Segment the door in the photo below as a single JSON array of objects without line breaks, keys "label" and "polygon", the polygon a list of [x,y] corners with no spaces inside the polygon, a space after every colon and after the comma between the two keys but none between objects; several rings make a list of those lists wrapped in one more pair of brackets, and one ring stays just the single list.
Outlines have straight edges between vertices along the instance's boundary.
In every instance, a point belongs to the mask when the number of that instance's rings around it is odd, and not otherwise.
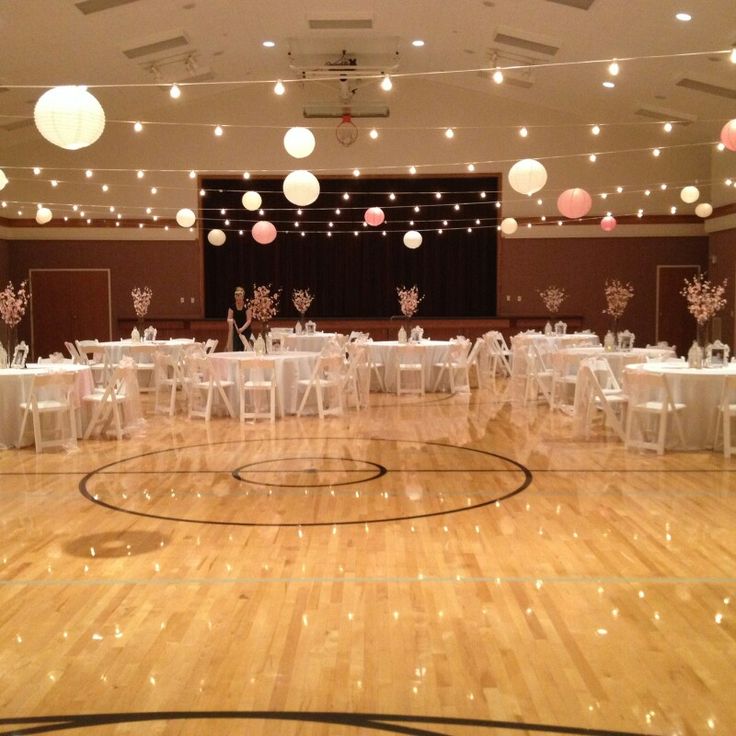
[{"label": "door", "polygon": [[657,269],[657,298],[656,341],[666,341],[671,345],[676,346],[679,355],[686,355],[689,348],[696,336],[696,323],[694,318],[687,309],[687,301],[680,293],[684,286],[684,279],[690,279],[701,272],[700,265],[659,265]]},{"label": "door", "polygon": [[79,339],[97,338],[103,340],[111,340],[110,269],[30,269],[31,307],[31,327],[32,353],[34,357],[47,356],[54,352],[60,352],[69,357],[64,342]]}]

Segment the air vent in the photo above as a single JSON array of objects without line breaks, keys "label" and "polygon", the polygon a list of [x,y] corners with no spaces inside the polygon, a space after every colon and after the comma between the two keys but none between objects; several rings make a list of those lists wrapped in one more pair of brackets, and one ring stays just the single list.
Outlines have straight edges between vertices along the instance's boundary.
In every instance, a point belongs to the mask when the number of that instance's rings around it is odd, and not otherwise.
[{"label": "air vent", "polygon": [[525,52],[547,57],[554,56],[559,50],[559,44],[550,39],[538,36],[533,36],[529,34],[525,34],[511,29],[498,27],[493,40],[496,44],[521,50]]},{"label": "air vent", "polygon": [[35,125],[33,119],[26,118],[14,121],[1,125],[0,124],[0,128],[8,132],[11,132]]},{"label": "air vent", "polygon": [[679,80],[675,85],[696,91],[728,99],[736,99],[736,90],[705,82],[690,78],[684,78]]},{"label": "air vent", "polygon": [[558,4],[586,11],[589,10],[595,0],[548,0],[548,2],[552,2]]},{"label": "air vent", "polygon": [[349,113],[352,118],[387,118],[390,114],[388,106],[382,104],[365,103],[361,104],[352,104],[347,106],[332,104],[308,104],[303,107],[303,116],[306,118],[342,118],[342,116]]},{"label": "air vent", "polygon": [[171,32],[163,36],[153,39],[134,47],[126,48],[122,50],[125,56],[130,59],[134,59],[153,55],[189,45],[189,38],[182,32]]},{"label": "air vent", "polygon": [[698,117],[686,113],[678,112],[662,108],[648,107],[643,107],[636,110],[634,114],[662,122],[668,122],[688,125],[696,120]]},{"label": "air vent", "polygon": [[84,14],[87,15],[107,10],[139,1],[137,0],[83,0],[75,3],[76,7]]},{"label": "air vent", "polygon": [[323,12],[318,15],[314,15],[307,19],[309,29],[314,30],[369,30],[373,28],[373,19],[371,15],[363,13],[352,13],[348,12],[328,13]]}]

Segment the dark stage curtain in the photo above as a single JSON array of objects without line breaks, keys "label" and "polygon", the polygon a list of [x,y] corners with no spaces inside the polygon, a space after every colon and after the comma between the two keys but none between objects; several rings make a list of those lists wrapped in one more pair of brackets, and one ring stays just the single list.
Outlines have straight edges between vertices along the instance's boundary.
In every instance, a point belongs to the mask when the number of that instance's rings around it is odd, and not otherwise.
[{"label": "dark stage curtain", "polygon": [[[282,193],[282,178],[254,180],[211,178],[201,180],[205,194],[200,200],[203,235],[206,317],[224,317],[236,285],[244,286],[249,297],[254,284],[271,284],[274,289],[282,288],[280,317],[297,317],[290,296],[293,288],[309,288],[316,298],[308,314],[313,317],[388,317],[399,314],[396,287],[417,285],[424,298],[417,313],[428,317],[493,316],[496,305],[497,194],[499,186],[497,177],[458,177],[393,179],[387,178],[322,178],[320,197],[300,214]],[[251,237],[250,228],[260,219],[272,221],[279,233],[271,245],[260,245]],[[245,210],[240,199],[246,190],[258,191],[263,200],[263,215]],[[381,227],[363,227],[363,215],[367,207],[380,206],[387,219]],[[423,245],[413,250],[403,246],[403,235],[412,228],[422,233]],[[228,235],[224,245],[216,248],[207,242],[207,233],[216,227]]]}]

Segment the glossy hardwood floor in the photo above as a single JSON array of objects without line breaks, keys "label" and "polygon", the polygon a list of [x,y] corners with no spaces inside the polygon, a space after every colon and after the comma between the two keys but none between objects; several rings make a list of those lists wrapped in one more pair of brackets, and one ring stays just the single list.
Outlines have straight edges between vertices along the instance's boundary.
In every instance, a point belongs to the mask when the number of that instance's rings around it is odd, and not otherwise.
[{"label": "glossy hardwood floor", "polygon": [[603,432],[587,443],[574,438],[570,418],[541,407],[511,407],[486,389],[453,396],[401,397],[373,393],[371,409],[321,421],[314,417],[245,424],[221,417],[205,423],[148,414],[146,426],[131,439],[80,442],[79,451],[37,454],[31,448],[0,452],[0,733],[159,734],[482,734],[736,734],[736,462],[713,453],[644,454],[629,452]]}]

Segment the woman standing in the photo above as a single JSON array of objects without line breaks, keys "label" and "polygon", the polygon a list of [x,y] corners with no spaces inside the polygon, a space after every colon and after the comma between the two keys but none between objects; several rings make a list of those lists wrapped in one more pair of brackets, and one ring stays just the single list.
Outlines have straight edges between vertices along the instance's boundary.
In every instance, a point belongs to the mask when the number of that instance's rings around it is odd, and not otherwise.
[{"label": "woman standing", "polygon": [[251,331],[250,326],[252,319],[252,313],[250,309],[246,307],[245,300],[245,291],[243,287],[238,286],[235,290],[234,295],[234,303],[228,308],[227,319],[229,331],[229,342],[233,351],[242,351],[245,349],[241,338],[248,340],[251,336]]}]

